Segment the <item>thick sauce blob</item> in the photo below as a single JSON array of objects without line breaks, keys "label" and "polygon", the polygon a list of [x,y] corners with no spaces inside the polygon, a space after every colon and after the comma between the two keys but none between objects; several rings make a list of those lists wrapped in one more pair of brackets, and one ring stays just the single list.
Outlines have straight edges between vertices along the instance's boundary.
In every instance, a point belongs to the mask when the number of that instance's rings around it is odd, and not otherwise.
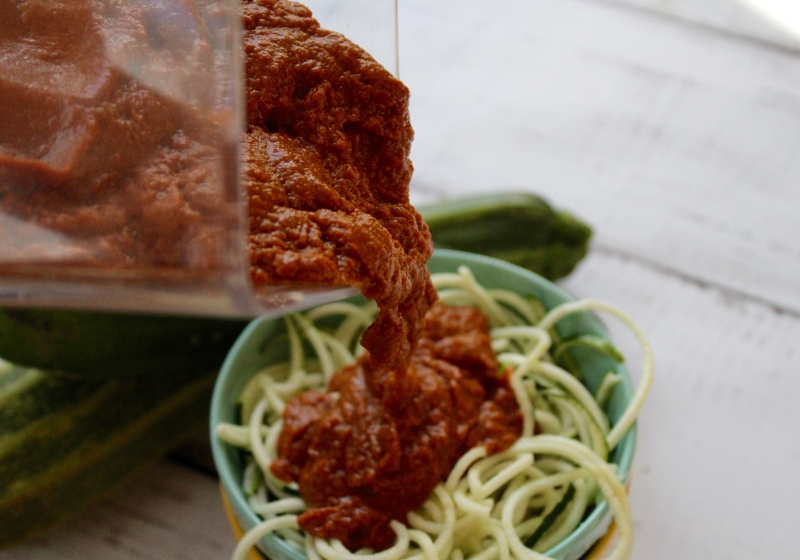
[{"label": "thick sauce blob", "polygon": [[486,445],[491,453],[509,447],[521,432],[521,417],[513,394],[502,379],[490,344],[488,320],[476,309],[449,309],[437,303],[426,266],[432,249],[429,231],[409,202],[408,189],[412,168],[408,158],[413,134],[408,117],[408,90],[362,50],[339,35],[320,29],[308,10],[287,2],[261,0],[244,5],[248,85],[248,132],[246,142],[251,224],[250,248],[253,278],[265,282],[292,280],[356,285],[379,305],[379,316],[363,335],[362,344],[368,351],[356,364],[335,374],[326,393],[308,392],[287,403],[274,475],[297,483],[309,510],[298,519],[301,528],[317,536],[339,538],[351,551],[363,548],[384,549],[393,543],[392,518],[404,521],[407,513],[423,504],[436,484],[447,476],[460,455],[475,445]]},{"label": "thick sauce blob", "polygon": [[426,316],[422,335],[405,370],[387,370],[376,366],[368,356],[333,376],[327,393],[307,392],[288,402],[278,449],[281,458],[272,465],[273,474],[285,480],[299,482],[301,495],[310,509],[299,517],[300,527],[316,535],[340,539],[351,551],[366,547],[381,550],[391,545],[396,537],[388,524],[393,518],[405,522],[406,513],[421,506],[436,485],[446,477],[460,456],[474,446],[485,445],[491,454],[509,447],[520,435],[522,419],[513,393],[504,377],[498,376],[498,364],[491,348],[488,320],[479,310],[471,308],[448,308],[436,302]]},{"label": "thick sauce blob", "polygon": [[251,224],[250,248],[253,278],[267,283],[289,280],[357,285],[380,305],[378,317],[361,339],[368,352],[358,363],[335,374],[326,393],[305,393],[287,404],[274,474],[288,481],[297,481],[309,510],[299,518],[300,527],[316,536],[340,538],[350,550],[387,548],[395,537],[388,524],[420,506],[463,453],[474,445],[487,445],[491,452],[506,448],[518,437],[522,422],[513,394],[497,374],[498,365],[491,349],[486,318],[475,309],[450,310],[437,303],[426,267],[432,249],[429,231],[409,202],[408,189],[412,167],[408,158],[413,134],[408,117],[408,90],[362,50],[339,35],[320,29],[308,10],[292,3],[262,0],[244,5],[248,85],[248,130],[246,144]]},{"label": "thick sauce blob", "polygon": [[340,35],[321,29],[309,10],[291,2],[263,0],[243,5],[244,49],[246,54],[248,129],[245,144],[250,215],[250,249],[252,277],[256,283],[308,282],[359,286],[366,297],[377,299],[382,312],[365,336],[367,340],[380,339],[382,343],[369,345],[374,358],[388,369],[406,363],[423,317],[434,297],[425,266],[433,248],[427,227],[409,202],[408,186],[412,171],[409,155],[413,134],[408,117],[409,90],[361,49]]}]

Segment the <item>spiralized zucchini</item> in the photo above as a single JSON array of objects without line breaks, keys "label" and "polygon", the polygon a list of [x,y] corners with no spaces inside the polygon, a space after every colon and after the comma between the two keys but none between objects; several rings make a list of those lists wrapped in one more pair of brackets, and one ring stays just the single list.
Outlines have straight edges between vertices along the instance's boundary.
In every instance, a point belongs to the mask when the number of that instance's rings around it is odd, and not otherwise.
[{"label": "spiralized zucchini", "polygon": [[[270,472],[270,463],[278,458],[276,448],[286,401],[304,390],[323,390],[334,372],[355,360],[362,350],[358,343],[362,332],[375,319],[376,304],[334,303],[286,318],[290,361],[267,367],[253,377],[241,394],[242,425],[220,424],[216,429],[221,440],[249,452],[242,482],[251,509],[265,520],[243,536],[232,557],[241,560],[264,535],[275,533],[311,560],[511,560],[538,560],[548,558],[543,554],[571,533],[583,520],[589,508],[606,499],[620,532],[610,560],[628,559],[632,543],[632,524],[627,494],[614,465],[608,462],[609,454],[635,421],[652,384],[653,364],[651,348],[643,332],[627,314],[608,304],[591,300],[566,303],[546,312],[540,303],[506,290],[486,290],[465,266],[457,272],[432,275],[443,304],[477,306],[490,318],[492,342],[501,366],[513,368],[509,381],[523,416],[523,435],[509,450],[488,457],[482,446],[465,453],[420,509],[408,515],[408,524],[390,523],[398,538],[392,547],[376,554],[369,550],[350,552],[337,540],[318,539],[299,530],[296,517],[306,509],[295,484],[281,481]],[[555,364],[551,352],[557,322],[568,315],[588,310],[610,313],[629,326],[641,344],[644,364],[641,379],[630,405],[612,428],[598,401],[607,400],[620,376],[608,373],[594,396],[574,375]],[[330,316],[340,317],[339,326],[331,333],[315,325]]]}]

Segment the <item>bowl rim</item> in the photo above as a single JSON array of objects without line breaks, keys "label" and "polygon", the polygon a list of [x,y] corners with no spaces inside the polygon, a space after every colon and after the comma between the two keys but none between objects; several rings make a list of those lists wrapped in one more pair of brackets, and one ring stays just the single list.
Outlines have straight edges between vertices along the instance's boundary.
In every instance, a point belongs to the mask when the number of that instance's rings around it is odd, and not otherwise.
[{"label": "bowl rim", "polygon": [[[231,462],[231,456],[235,451],[216,436],[216,426],[220,423],[229,387],[241,375],[253,375],[259,368],[243,373],[237,370],[243,349],[251,343],[251,339],[269,326],[279,324],[281,317],[262,316],[251,321],[238,338],[230,350],[220,370],[213,392],[210,414],[210,430],[212,453],[223,490],[241,527],[246,531],[262,521],[249,507],[240,482],[234,475],[237,469]],[[429,263],[429,268],[443,267],[453,269],[452,263],[465,264],[472,268],[476,265],[484,269],[494,269],[520,278],[535,290],[548,296],[536,295],[542,298],[560,302],[576,300],[570,294],[558,286],[531,271],[495,258],[460,251],[436,249]],[[607,501],[603,500],[579,525],[572,533],[545,553],[548,557],[560,560],[577,560],[601,537],[607,532],[611,522],[611,514]],[[629,477],[636,445],[637,427],[635,422],[611,453],[621,479],[625,484]],[[273,533],[259,540],[257,547],[271,558],[291,560],[307,560],[306,555],[293,548]],[[584,311],[573,315],[583,326],[588,325],[590,331],[611,340],[607,330],[594,313]],[[624,364],[616,364],[616,371],[622,378],[618,386],[623,392],[624,403],[629,403],[634,392],[630,375]],[[542,301],[549,310],[554,306]]]}]

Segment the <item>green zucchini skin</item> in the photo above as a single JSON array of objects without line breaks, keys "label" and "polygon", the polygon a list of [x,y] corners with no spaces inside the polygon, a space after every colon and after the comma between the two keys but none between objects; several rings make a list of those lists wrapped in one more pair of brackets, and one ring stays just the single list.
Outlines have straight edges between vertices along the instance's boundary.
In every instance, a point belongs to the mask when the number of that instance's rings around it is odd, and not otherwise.
[{"label": "green zucchini skin", "polygon": [[65,310],[15,308],[0,308],[0,357],[14,363],[43,369],[67,371],[82,376],[134,376],[145,375],[160,376],[169,375],[176,371],[191,371],[202,372],[219,369],[231,346],[248,322],[244,320],[146,315]]},{"label": "green zucchini skin", "polygon": [[169,376],[153,377],[80,378],[5,364],[0,366],[0,530],[0,548],[26,540],[79,511],[133,477],[166,454],[195,429],[206,422],[216,372],[176,372]]},{"label": "green zucchini skin", "polygon": [[436,247],[460,250],[495,257],[526,268],[551,280],[556,280],[569,274],[587,253],[592,232],[590,227],[567,212],[554,210],[543,198],[527,193],[506,193],[468,197],[451,201],[446,201],[418,208],[429,227]]},{"label": "green zucchini skin", "polygon": [[[147,375],[162,376],[183,370],[204,371],[219,368],[230,347],[247,324],[245,320],[144,315],[49,309],[0,308],[0,357],[16,363],[43,369],[68,371],[81,376],[113,377]],[[524,267],[552,280],[568,275],[587,252],[592,229],[566,212],[556,211],[542,198],[525,192],[463,198],[424,207],[419,210],[429,226],[436,246],[492,256]]]}]

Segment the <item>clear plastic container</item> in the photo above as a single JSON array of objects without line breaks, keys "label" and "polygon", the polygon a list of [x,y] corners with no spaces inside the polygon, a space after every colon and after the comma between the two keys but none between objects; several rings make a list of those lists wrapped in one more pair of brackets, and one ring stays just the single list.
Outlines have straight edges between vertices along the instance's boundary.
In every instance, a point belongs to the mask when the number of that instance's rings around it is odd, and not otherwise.
[{"label": "clear plastic container", "polygon": [[[0,4],[0,306],[49,307],[224,316],[273,315],[343,297],[352,290],[320,287],[272,286],[256,290],[250,281],[246,249],[247,211],[239,176],[239,144],[243,120],[239,2],[234,0],[128,0],[112,2],[89,0],[66,5],[45,0]],[[314,0],[307,3],[324,28],[340,31],[365,49],[392,72],[397,72],[396,0]]]}]

